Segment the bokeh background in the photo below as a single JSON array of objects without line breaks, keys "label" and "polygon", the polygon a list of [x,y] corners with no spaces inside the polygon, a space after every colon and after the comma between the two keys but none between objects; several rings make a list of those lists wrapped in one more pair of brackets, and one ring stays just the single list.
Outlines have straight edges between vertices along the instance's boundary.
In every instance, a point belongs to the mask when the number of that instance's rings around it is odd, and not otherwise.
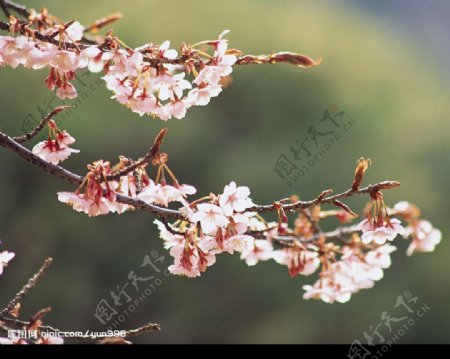
[{"label": "bokeh background", "polygon": [[[405,257],[406,242],[398,238],[391,268],[374,288],[358,293],[345,305],[302,300],[302,285],[314,281],[311,277],[291,279],[285,268],[269,261],[249,268],[236,256],[220,255],[217,263],[198,279],[167,277],[121,325],[125,330],[152,321],[162,324],[163,331],[138,338],[139,343],[348,343],[358,339],[364,342],[363,332],[380,324],[383,310],[400,317],[398,309],[393,309],[396,298],[406,290],[431,309],[399,339],[401,343],[450,343],[448,261],[450,148],[449,25],[447,18],[450,6],[443,1],[234,1],[95,1],[60,2],[61,1],[25,1],[34,8],[47,7],[65,21],[75,18],[86,24],[106,14],[120,10],[125,17],[112,28],[131,46],[171,39],[173,45],[213,38],[224,29],[231,29],[230,46],[251,54],[288,50],[323,58],[323,65],[306,71],[285,65],[235,68],[233,84],[207,107],[190,109],[185,119],[162,122],[134,114],[117,104],[94,74],[76,85],[81,95],[75,111],[60,120],[76,139],[81,153],[64,163],[71,169],[82,174],[87,163],[100,158],[115,161],[119,153],[136,158],[145,152],[158,130],[167,125],[170,130],[163,147],[170,155],[170,165],[182,182],[196,185],[200,194],[219,192],[231,179],[251,188],[256,203],[265,203],[294,193],[309,199],[325,188],[346,189],[351,181],[356,159],[363,155],[374,160],[365,183],[388,179],[402,181],[402,187],[385,193],[387,204],[406,199],[419,205],[425,218],[443,231],[443,240],[434,253]],[[91,219],[56,201],[56,191],[73,189],[70,185],[48,176],[1,148],[0,153],[0,227],[1,249],[14,250],[17,255],[0,279],[0,302],[3,307],[48,255],[56,259],[47,276],[22,304],[25,317],[48,305],[54,308],[46,321],[63,329],[106,329],[93,315],[98,302],[104,298],[111,302],[110,291],[127,282],[131,269],[142,276],[159,275],[148,268],[139,268],[145,254],[157,252],[165,258],[158,268],[166,268],[171,263],[149,215],[137,212]],[[290,186],[272,170],[279,154],[290,155],[289,147],[307,136],[310,125],[320,128],[323,112],[333,104],[357,123],[300,179]],[[10,134],[19,134],[24,119],[31,114],[39,118],[39,106],[44,109],[53,97],[42,84],[47,72],[2,68],[0,76],[1,127]],[[348,202],[360,211],[366,199],[355,199]],[[389,330],[379,328],[388,339]]]}]

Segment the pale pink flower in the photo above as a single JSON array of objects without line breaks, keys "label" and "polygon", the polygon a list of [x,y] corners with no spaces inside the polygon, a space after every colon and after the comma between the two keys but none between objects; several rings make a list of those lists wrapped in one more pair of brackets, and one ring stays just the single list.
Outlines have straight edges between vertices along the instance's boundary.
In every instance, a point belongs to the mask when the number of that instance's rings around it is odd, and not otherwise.
[{"label": "pale pink flower", "polygon": [[250,242],[255,240],[252,236],[243,234],[237,234],[223,239],[221,246],[220,251],[227,252],[230,254],[234,254],[234,252],[238,252],[239,253],[243,251],[245,247],[251,246]]},{"label": "pale pink flower", "polygon": [[379,267],[385,269],[391,266],[391,259],[390,254],[397,249],[396,247],[388,244],[386,244],[376,249],[367,252],[365,256],[365,260],[369,265]]},{"label": "pale pink flower", "polygon": [[172,108],[172,114],[175,118],[180,119],[184,118],[186,114],[187,110],[190,106],[189,102],[187,100],[183,99],[184,100],[178,100],[176,101],[171,104]]},{"label": "pale pink flower", "polygon": [[253,205],[252,200],[249,198],[250,192],[249,188],[245,186],[239,186],[238,188],[236,184],[233,180],[230,184],[225,186],[224,191],[219,197],[219,206],[224,210],[225,215],[229,216],[233,214],[233,211],[238,212],[242,212]]},{"label": "pale pink flower", "polygon": [[373,242],[380,245],[384,244],[387,241],[393,241],[398,234],[402,235],[404,232],[404,228],[401,223],[398,219],[390,219],[390,226],[387,221],[381,226],[377,226],[367,219],[365,219],[357,225],[357,229],[362,231],[363,233],[361,237],[363,243],[367,244]]},{"label": "pale pink flower", "polygon": [[76,21],[70,25],[65,31],[65,32],[72,42],[73,41],[80,41],[84,35],[85,27],[82,25],[77,21]]},{"label": "pale pink flower", "polygon": [[178,55],[177,51],[173,49],[169,49],[170,45],[170,41],[165,41],[160,45],[159,50],[160,56],[167,59],[175,59]]},{"label": "pale pink flower", "polygon": [[437,229],[435,229],[429,221],[425,220],[419,220],[407,227],[405,231],[405,237],[412,235],[412,241],[407,250],[407,255],[409,256],[416,252],[430,252],[434,251],[436,245],[440,243],[442,237],[442,233]]},{"label": "pale pink flower", "polygon": [[73,149],[68,147],[62,146],[56,141],[52,140],[47,140],[38,143],[33,147],[32,152],[36,155],[45,160],[55,165],[65,160],[73,153],[79,153],[79,150]]},{"label": "pale pink flower", "polygon": [[303,288],[305,292],[303,296],[304,299],[319,299],[327,303],[332,303],[336,301],[340,303],[344,303],[350,300],[352,292],[348,289],[339,287],[330,279],[325,277],[318,280],[313,286],[309,285],[304,285]]},{"label": "pale pink flower", "polygon": [[94,199],[89,197],[84,194],[78,194],[71,192],[57,192],[58,200],[71,206],[75,211],[79,212],[83,212],[87,214],[91,217],[108,214],[111,210],[111,209],[115,210],[115,208],[111,206],[111,203],[105,198]]},{"label": "pale pink flower", "polygon": [[66,131],[65,130],[63,131],[58,133],[57,136],[57,141],[61,147],[66,147],[72,145],[74,142],[75,144],[75,139]]},{"label": "pale pink flower", "polygon": [[213,84],[195,88],[189,91],[188,98],[189,102],[193,105],[200,106],[205,106],[209,104],[211,98],[219,95],[223,88],[219,85],[211,85]]},{"label": "pale pink flower", "polygon": [[0,276],[3,272],[3,270],[6,266],[7,268],[8,263],[15,257],[15,253],[10,252],[6,251],[2,251],[4,252],[0,252]]},{"label": "pale pink flower", "polygon": [[180,185],[176,187],[171,185],[167,185],[155,184],[152,182],[147,186],[139,193],[138,198],[148,203],[152,204],[156,204],[163,205],[167,207],[171,202],[183,202],[186,196],[195,194],[196,192],[195,187],[186,184]]},{"label": "pale pink flower", "polygon": [[273,251],[272,257],[277,263],[288,266],[290,276],[294,277],[299,274],[305,275],[309,275],[313,273],[318,269],[320,265],[320,261],[317,252],[309,250],[305,248],[293,247],[289,247],[278,250]]},{"label": "pale pink flower", "polygon": [[[135,97],[129,100],[129,106],[132,111],[137,113],[142,116],[145,114],[151,113],[155,111],[157,107],[157,100],[155,96],[151,94],[139,91],[135,96]],[[129,94],[125,96],[129,98]],[[128,90],[127,92],[131,94]]]},{"label": "pale pink flower", "polygon": [[200,222],[201,227],[205,234],[214,236],[219,228],[223,228],[230,222],[224,214],[222,209],[216,205],[204,203],[197,204],[197,211],[190,218],[191,221],[195,223]]},{"label": "pale pink flower", "polygon": [[14,37],[6,36],[0,36],[0,56],[3,63],[13,68],[15,68],[21,64],[24,65],[26,61],[26,57],[32,46],[27,37],[23,36]]},{"label": "pale pink flower", "polygon": [[125,69],[128,76],[135,77],[139,76],[144,65],[143,59],[143,55],[139,52],[135,52],[126,60],[125,65]]},{"label": "pale pink flower", "polygon": [[196,277],[206,270],[207,267],[212,265],[216,262],[215,254],[211,247],[213,244],[212,237],[195,238],[189,237],[185,240],[189,243],[183,242],[174,246],[170,250],[170,254],[174,259],[174,264],[168,268],[172,274],[183,275],[189,277]]},{"label": "pale pink flower", "polygon": [[273,249],[272,242],[265,240],[255,240],[251,241],[247,241],[246,244],[242,250],[240,258],[246,261],[247,265],[251,266],[255,265],[260,261],[264,261],[268,260],[272,258]]},{"label": "pale pink flower", "polygon": [[164,243],[164,247],[165,249],[169,249],[175,246],[177,246],[184,245],[185,237],[184,235],[180,234],[175,234],[167,229],[165,225],[161,222],[155,219],[154,222],[157,226],[159,231],[160,238],[163,239]]},{"label": "pale pink flower", "polygon": [[113,54],[108,51],[102,51],[96,46],[89,46],[80,53],[79,58],[79,67],[86,67],[87,65],[89,71],[93,73],[98,73],[103,70],[106,63],[113,58]]},{"label": "pale pink flower", "polygon": [[50,65],[60,71],[64,73],[77,70],[78,65],[78,57],[76,53],[70,51],[64,50],[55,51],[50,61]]},{"label": "pale pink flower", "polygon": [[64,99],[68,98],[69,99],[73,99],[77,97],[77,92],[75,88],[70,82],[66,81],[67,82],[64,82],[62,86],[57,88],[56,94],[60,99]]},{"label": "pale pink flower", "polygon": [[190,82],[184,79],[186,73],[178,73],[180,74],[172,75],[164,74],[159,76],[155,78],[153,83],[154,89],[158,94],[159,100],[164,101],[169,99],[173,100],[182,98],[184,90],[193,88]]}]

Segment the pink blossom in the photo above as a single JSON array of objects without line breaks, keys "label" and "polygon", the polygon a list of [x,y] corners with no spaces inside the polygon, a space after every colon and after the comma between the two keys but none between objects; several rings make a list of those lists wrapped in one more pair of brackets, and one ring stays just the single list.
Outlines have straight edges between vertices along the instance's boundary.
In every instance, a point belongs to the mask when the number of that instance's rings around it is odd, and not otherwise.
[{"label": "pink blossom", "polygon": [[7,268],[8,263],[15,257],[15,253],[10,252],[6,251],[2,251],[4,252],[0,252],[0,276],[3,272],[3,270],[6,266]]},{"label": "pink blossom", "polygon": [[79,150],[73,149],[60,144],[56,141],[50,139],[45,141],[40,142],[33,147],[32,152],[36,155],[45,160],[56,165],[57,164],[65,160],[73,153],[79,153]]},{"label": "pink blossom", "polygon": [[304,285],[303,288],[305,292],[303,296],[304,299],[319,299],[327,303],[332,303],[336,301],[340,303],[344,303],[350,300],[352,292],[348,289],[339,287],[330,279],[325,277],[318,280],[313,286],[309,285]]},{"label": "pink blossom", "polygon": [[75,88],[71,83],[66,81],[60,88],[59,86],[56,92],[57,96],[61,99],[65,99],[67,98],[69,99],[73,99],[77,97],[77,92]]},{"label": "pink blossom", "polygon": [[84,35],[85,27],[82,25],[77,21],[74,21],[65,31],[66,35],[68,36],[71,41],[80,41]]},{"label": "pink blossom", "polygon": [[238,188],[236,184],[233,180],[230,184],[225,186],[224,191],[219,197],[219,206],[223,209],[224,213],[228,216],[232,215],[233,211],[242,212],[253,205],[252,200],[248,197],[250,194],[249,188],[245,186],[239,186]]},{"label": "pink blossom", "polygon": [[189,102],[193,105],[200,106],[205,106],[209,104],[211,98],[219,95],[223,88],[219,85],[206,85],[204,86],[195,88],[189,91],[188,98]]},{"label": "pink blossom", "polygon": [[390,224],[386,221],[382,226],[378,226],[373,223],[367,219],[365,219],[357,225],[357,229],[362,231],[363,233],[361,237],[362,241],[367,244],[373,242],[380,245],[384,244],[387,241],[393,241],[398,234],[404,234],[404,228],[401,223],[398,219],[390,219]]},{"label": "pink blossom", "polygon": [[195,223],[200,222],[201,227],[205,234],[214,236],[219,228],[223,228],[230,222],[224,214],[222,209],[216,205],[204,203],[197,204],[197,211],[191,216],[190,220]]},{"label": "pink blossom", "polygon": [[111,207],[110,202],[106,199],[102,197],[97,199],[92,198],[84,194],[78,194],[71,192],[57,192],[58,200],[71,206],[74,210],[78,212],[82,212],[86,213],[90,217],[107,214],[111,211]]},{"label": "pink blossom", "polygon": [[56,69],[64,73],[77,70],[78,65],[78,58],[77,54],[71,51],[65,50],[56,50],[53,54],[50,61],[50,65]]},{"label": "pink blossom", "polygon": [[171,185],[167,185],[155,184],[151,181],[150,185],[146,186],[137,197],[148,203],[152,204],[156,204],[163,205],[167,207],[171,202],[183,202],[185,197],[196,193],[195,187],[186,184],[180,185],[176,187]]},{"label": "pink blossom", "polygon": [[305,275],[309,275],[313,273],[318,269],[320,265],[320,261],[317,252],[301,247],[295,246],[273,251],[272,257],[277,263],[288,266],[289,274],[293,277],[299,274]]},{"label": "pink blossom", "polygon": [[412,235],[412,241],[407,250],[407,255],[410,256],[415,252],[430,252],[434,251],[436,245],[440,243],[442,235],[441,231],[435,229],[429,221],[425,220],[418,220],[406,228],[405,233],[405,237]]},{"label": "pink blossom", "polygon": [[170,254],[174,259],[174,264],[168,268],[171,273],[177,275],[182,275],[193,278],[198,276],[216,261],[215,254],[212,247],[215,244],[211,237],[204,237],[198,238],[192,235],[187,235],[185,240],[178,244],[175,244],[170,250]]},{"label": "pink blossom", "polygon": [[396,247],[388,244],[386,244],[376,249],[367,252],[365,256],[365,260],[369,265],[379,267],[385,269],[391,266],[391,261],[390,254],[397,249]]},{"label": "pink blossom", "polygon": [[256,265],[260,261],[264,261],[268,260],[272,258],[273,251],[273,247],[270,241],[264,240],[254,240],[252,241],[247,241],[246,246],[242,249],[241,258],[246,261],[247,265],[251,266]]},{"label": "pink blossom", "polygon": [[162,43],[159,48],[160,56],[167,59],[175,59],[178,55],[177,51],[173,49],[169,49],[170,45],[170,41],[166,41]]},{"label": "pink blossom", "polygon": [[129,207],[124,207],[116,202],[116,194],[113,189],[118,187],[115,181],[105,181],[101,182],[101,179],[111,173],[110,162],[99,160],[88,166],[89,171],[81,187],[75,192],[58,192],[58,200],[71,206],[77,211],[86,213],[91,217],[106,214],[110,212],[116,212],[121,213]]}]

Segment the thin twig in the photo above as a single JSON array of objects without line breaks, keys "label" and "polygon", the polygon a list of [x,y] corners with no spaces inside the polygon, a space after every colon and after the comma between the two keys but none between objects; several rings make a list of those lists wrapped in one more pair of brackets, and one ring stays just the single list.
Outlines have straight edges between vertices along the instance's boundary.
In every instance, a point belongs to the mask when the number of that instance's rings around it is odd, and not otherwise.
[{"label": "thin twig", "polygon": [[[158,324],[154,323],[149,323],[149,324],[139,327],[135,329],[126,330],[122,338],[127,338],[140,335],[149,332],[160,331],[162,327]],[[26,328],[30,326],[30,321],[26,321],[11,317],[4,314],[0,313],[0,320],[6,323],[14,328]],[[94,342],[94,343],[106,338],[112,338],[106,334],[104,335],[99,335],[94,337],[90,335],[86,335],[76,336],[70,338],[71,340],[87,342]],[[55,334],[68,331],[62,330],[48,325],[41,325],[36,328],[41,332]],[[6,331],[8,329],[3,326],[3,327]]]},{"label": "thin twig", "polygon": [[40,121],[40,123],[30,132],[22,136],[14,137],[13,138],[14,141],[20,144],[29,141],[39,134],[39,133],[50,120],[57,114],[66,109],[73,108],[73,106],[65,105],[66,106],[61,106],[57,107],[54,109]]},{"label": "thin twig", "polygon": [[[285,204],[281,207],[286,211],[292,212],[301,209],[309,208],[313,207],[317,205],[328,203],[329,204],[337,205],[337,201],[338,199],[350,197],[355,195],[370,194],[375,193],[382,190],[390,189],[401,185],[396,181],[384,181],[379,183],[355,190],[351,189],[351,188],[341,193],[331,196],[325,197],[321,195],[314,199],[309,201],[298,201],[292,204]],[[248,211],[263,213],[266,212],[272,212],[277,210],[277,204],[271,204],[269,205],[256,205],[248,209]]]},{"label": "thin twig", "polygon": [[6,4],[6,0],[0,0],[0,6],[5,16],[8,18],[10,17],[10,13],[8,9]]},{"label": "thin twig", "polygon": [[318,233],[311,237],[305,238],[301,236],[290,235],[284,236],[274,236],[273,239],[281,243],[290,243],[294,242],[309,243],[313,242],[320,238],[324,238],[329,240],[334,239],[340,239],[344,236],[351,235],[357,231],[357,226],[355,225],[353,226],[341,227],[335,230],[327,232]]},{"label": "thin twig", "polygon": [[160,147],[167,132],[167,128],[163,128],[158,134],[155,139],[154,142],[145,156],[134,162],[130,165],[121,170],[116,173],[109,175],[106,177],[108,181],[118,180],[122,177],[132,172],[138,168],[146,164],[154,159],[157,154],[159,154]]},{"label": "thin twig", "polygon": [[4,7],[7,9],[13,10],[14,11],[22,16],[26,18],[28,18],[30,14],[29,10],[24,5],[18,4],[12,1],[8,0],[2,0],[2,8]]},{"label": "thin twig", "polygon": [[37,273],[30,278],[27,283],[15,296],[8,304],[0,313],[1,315],[5,315],[15,309],[17,304],[20,303],[27,294],[37,283],[45,274],[47,270],[51,264],[53,259],[49,256],[44,262]]},{"label": "thin twig", "polygon": [[313,231],[316,234],[321,234],[322,232],[322,230],[320,226],[317,221],[313,218],[311,211],[308,209],[301,209],[302,212],[311,224]]}]

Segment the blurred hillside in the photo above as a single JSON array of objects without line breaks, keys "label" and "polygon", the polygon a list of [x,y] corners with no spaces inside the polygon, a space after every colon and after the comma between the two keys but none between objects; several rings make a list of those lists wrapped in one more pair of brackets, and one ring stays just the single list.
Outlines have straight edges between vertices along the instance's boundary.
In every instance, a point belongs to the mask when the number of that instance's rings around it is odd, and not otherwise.
[{"label": "blurred hillside", "polygon": [[[86,24],[111,12],[120,11],[125,17],[113,26],[116,33],[131,46],[171,39],[173,48],[183,41],[192,43],[217,36],[223,29],[230,29],[230,46],[254,54],[291,50],[324,59],[322,65],[304,71],[287,65],[243,67],[235,68],[233,84],[207,107],[191,109],[184,120],[173,119],[167,123],[136,115],[109,99],[111,95],[95,76],[84,77],[77,87],[82,95],[76,110],[62,122],[77,140],[75,148],[81,149],[81,154],[70,158],[64,165],[82,174],[86,164],[100,158],[115,161],[120,154],[137,157],[146,151],[158,130],[167,125],[169,129],[163,149],[170,154],[170,165],[182,182],[196,185],[200,194],[219,191],[231,180],[250,187],[255,202],[263,204],[296,192],[303,198],[311,198],[327,188],[346,189],[351,182],[356,159],[363,156],[373,160],[365,183],[388,179],[401,181],[402,187],[384,194],[388,205],[406,199],[419,205],[425,217],[443,231],[443,240],[434,253],[405,257],[407,242],[397,239],[398,250],[393,256],[393,265],[374,288],[355,295],[349,303],[342,305],[303,300],[301,286],[314,278],[290,278],[285,268],[271,262],[249,268],[236,256],[220,255],[217,263],[198,279],[166,278],[121,326],[131,328],[152,321],[160,323],[164,331],[139,337],[141,343],[344,343],[363,338],[363,332],[379,323],[381,312],[391,310],[398,295],[407,290],[432,309],[401,338],[402,343],[449,343],[450,315],[447,307],[450,290],[447,280],[450,224],[448,217],[450,161],[449,86],[443,59],[427,55],[428,45],[397,29],[399,25],[371,15],[370,7],[354,6],[354,2],[310,1],[171,1],[167,3],[140,0],[59,2],[49,1],[26,1],[35,8],[47,7],[64,20],[77,19]],[[46,278],[24,302],[24,315],[47,306],[55,308],[47,319],[52,325],[66,329],[104,329],[93,315],[98,302],[126,281],[131,270],[138,270],[145,254],[154,251],[165,256],[162,267],[169,265],[170,258],[163,248],[151,216],[143,213],[129,213],[91,219],[58,202],[55,192],[72,189],[69,185],[49,176],[0,149],[0,235],[2,248],[15,251],[17,256],[0,279],[0,299],[3,305],[48,255],[56,259]],[[273,171],[274,165],[279,155],[291,153],[288,148],[307,136],[309,126],[320,127],[323,113],[334,105],[356,124],[305,175],[290,186]],[[39,118],[39,110],[54,97],[43,86],[46,71],[2,68],[0,75],[1,127],[11,134],[19,134],[24,119],[30,114]],[[364,199],[349,201],[355,209],[362,210]]]}]

